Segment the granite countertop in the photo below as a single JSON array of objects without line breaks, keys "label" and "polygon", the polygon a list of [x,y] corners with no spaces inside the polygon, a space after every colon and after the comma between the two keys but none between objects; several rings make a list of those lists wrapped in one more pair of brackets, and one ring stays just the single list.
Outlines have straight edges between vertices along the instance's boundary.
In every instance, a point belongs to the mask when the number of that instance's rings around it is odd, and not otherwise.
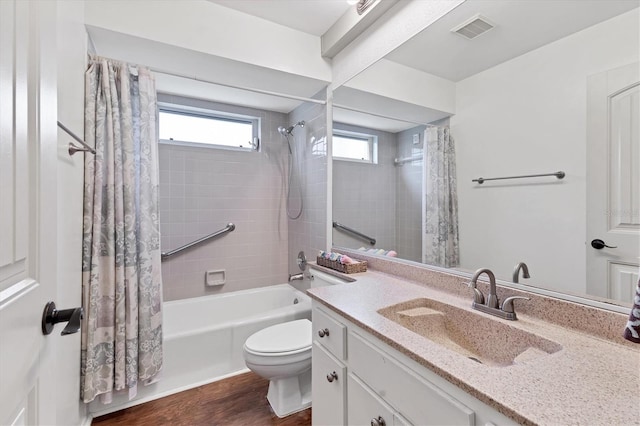
[{"label": "granite countertop", "polygon": [[[560,351],[523,363],[502,367],[479,364],[405,328],[377,313],[379,309],[418,298],[432,299],[461,308],[471,310],[472,294],[464,297],[383,273],[371,270],[365,273],[351,275],[355,282],[309,289],[310,296],[481,401],[521,424],[586,424],[619,425],[640,424],[640,347],[621,344],[558,325],[524,313],[518,313],[518,321],[507,321],[476,311],[478,314],[540,336],[562,346]],[[487,333],[480,328],[477,333]]]}]

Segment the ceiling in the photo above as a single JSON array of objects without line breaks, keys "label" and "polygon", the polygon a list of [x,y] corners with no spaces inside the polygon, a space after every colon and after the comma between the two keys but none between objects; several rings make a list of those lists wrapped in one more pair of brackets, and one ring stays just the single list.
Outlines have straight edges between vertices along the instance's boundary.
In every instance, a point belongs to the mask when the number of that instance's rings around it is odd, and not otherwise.
[{"label": "ceiling", "polygon": [[345,13],[349,7],[355,7],[348,4],[346,0],[207,0],[215,3],[254,16],[313,35],[321,36]]},{"label": "ceiling", "polygon": [[[638,7],[640,0],[466,0],[466,1],[390,54],[386,59],[456,82],[537,48]],[[351,7],[346,0],[207,0],[214,3],[294,29],[318,36],[323,34]],[[495,28],[473,40],[467,40],[449,30],[479,13],[495,24]]]},{"label": "ceiling", "polygon": [[[638,7],[640,0],[511,0],[468,0],[463,3],[387,56],[389,60],[456,82],[559,39]],[[478,13],[494,23],[496,27],[471,41],[449,31],[471,18]]]}]

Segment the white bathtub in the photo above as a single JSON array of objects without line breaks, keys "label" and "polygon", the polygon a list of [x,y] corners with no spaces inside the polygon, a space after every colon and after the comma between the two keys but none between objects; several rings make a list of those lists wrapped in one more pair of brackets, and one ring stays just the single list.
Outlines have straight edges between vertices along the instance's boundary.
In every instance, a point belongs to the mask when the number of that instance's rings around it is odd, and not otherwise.
[{"label": "white bathtub", "polygon": [[270,325],[303,318],[311,319],[311,302],[308,296],[287,284],[281,284],[268,287],[189,299],[165,302],[163,306],[164,360],[162,375],[158,382],[147,386],[139,385],[137,397],[131,401],[124,395],[115,395],[111,404],[105,405],[96,400],[90,404],[89,411],[95,417],[184,390],[202,385],[247,370],[242,355],[243,344],[251,334]]}]

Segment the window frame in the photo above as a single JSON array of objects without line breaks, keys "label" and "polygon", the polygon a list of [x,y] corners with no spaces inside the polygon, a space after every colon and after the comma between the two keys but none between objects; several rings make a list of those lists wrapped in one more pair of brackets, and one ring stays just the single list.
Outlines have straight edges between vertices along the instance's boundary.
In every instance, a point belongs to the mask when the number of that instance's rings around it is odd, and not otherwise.
[{"label": "window frame", "polygon": [[163,102],[158,102],[158,127],[160,124],[160,112],[221,121],[226,121],[247,124],[251,124],[252,128],[252,141],[248,147],[242,147],[209,143],[204,142],[186,141],[175,139],[163,139],[158,136],[158,141],[163,144],[204,148],[227,150],[246,152],[260,152],[260,137],[261,121],[260,117],[233,113],[227,111],[223,111],[201,108],[178,104]]},{"label": "window frame", "polygon": [[[337,129],[333,129],[333,136],[336,136],[350,139],[367,141],[370,160],[366,160],[346,157],[342,157],[332,154],[333,159],[341,161],[347,161],[373,165],[378,164],[378,136],[373,134],[358,132]],[[333,146],[335,147],[335,142]]]}]

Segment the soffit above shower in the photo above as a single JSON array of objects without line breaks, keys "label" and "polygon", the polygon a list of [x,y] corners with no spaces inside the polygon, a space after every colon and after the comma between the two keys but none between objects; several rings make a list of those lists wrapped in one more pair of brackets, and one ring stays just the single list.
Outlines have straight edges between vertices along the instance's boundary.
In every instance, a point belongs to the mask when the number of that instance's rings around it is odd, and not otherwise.
[{"label": "soffit above shower", "polygon": [[349,5],[346,0],[279,0],[275,1],[255,0],[208,0],[208,1],[291,28],[313,35],[321,36],[350,8],[355,8],[355,6]]},{"label": "soffit above shower", "polygon": [[[395,133],[414,127],[421,123],[427,123],[436,121],[449,117],[452,113],[391,98],[345,86],[341,86],[334,91],[334,98],[333,121],[341,123],[346,123],[357,126]],[[339,107],[344,105],[355,110],[349,110]]]},{"label": "soffit above shower", "polygon": [[[390,60],[454,82],[459,81],[530,51],[636,8],[640,5],[639,0],[556,0],[552,1],[530,0],[507,1],[503,0],[467,0],[386,57]],[[496,27],[478,37],[470,40],[453,33],[451,30],[473,19],[477,14],[485,17]]]},{"label": "soffit above shower", "polygon": [[[87,32],[97,55],[151,67],[156,77],[156,87],[159,92],[197,98],[279,112],[288,113],[300,105],[301,101],[246,91],[212,84],[205,81],[211,81],[243,87],[247,87],[303,97],[310,98],[326,87],[328,82],[216,56],[102,28],[86,25]],[[158,72],[159,70],[182,75],[194,76],[192,78],[184,78]]]},{"label": "soffit above shower", "polygon": [[[85,3],[85,25],[104,29],[239,62],[328,82],[332,79],[331,65],[320,56],[320,46],[318,37],[207,1],[178,1],[156,0],[134,1],[92,0]],[[233,75],[228,78],[237,78]]]}]

